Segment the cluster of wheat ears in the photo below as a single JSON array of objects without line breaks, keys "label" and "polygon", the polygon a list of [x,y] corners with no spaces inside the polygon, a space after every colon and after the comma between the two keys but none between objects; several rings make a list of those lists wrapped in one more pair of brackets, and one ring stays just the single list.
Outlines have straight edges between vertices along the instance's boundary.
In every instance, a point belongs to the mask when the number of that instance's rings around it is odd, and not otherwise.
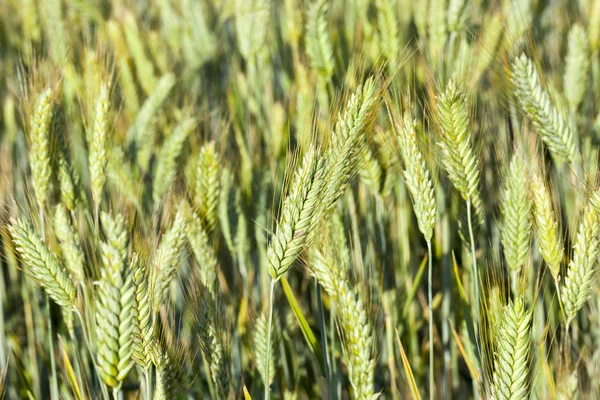
[{"label": "cluster of wheat ears", "polygon": [[0,11],[0,399],[313,399],[452,399],[594,399],[600,397],[600,191],[600,0],[105,0],[3,0]]}]

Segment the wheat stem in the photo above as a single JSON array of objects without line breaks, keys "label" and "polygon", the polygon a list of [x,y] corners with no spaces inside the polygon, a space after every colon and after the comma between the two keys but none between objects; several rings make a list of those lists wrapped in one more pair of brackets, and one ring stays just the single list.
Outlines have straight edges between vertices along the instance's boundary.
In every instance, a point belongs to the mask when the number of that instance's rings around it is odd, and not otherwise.
[{"label": "wheat stem", "polygon": [[429,319],[429,383],[430,399],[434,399],[434,357],[433,334],[433,313],[432,306],[433,308],[432,299],[432,252],[431,241],[429,240],[427,241],[428,253],[428,297]]},{"label": "wheat stem", "polygon": [[274,292],[276,281],[272,278],[271,282],[269,294],[269,310],[268,319],[267,342],[267,352],[265,365],[264,378],[265,395],[264,396],[265,400],[269,400],[270,396],[269,372],[271,353],[271,338],[273,310],[273,304]]}]

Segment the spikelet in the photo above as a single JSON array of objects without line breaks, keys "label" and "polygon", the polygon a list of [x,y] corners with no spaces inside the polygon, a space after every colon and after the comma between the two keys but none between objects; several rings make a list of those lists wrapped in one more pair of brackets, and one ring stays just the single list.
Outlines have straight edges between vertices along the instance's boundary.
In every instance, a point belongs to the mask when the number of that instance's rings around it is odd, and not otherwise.
[{"label": "spikelet", "polygon": [[276,231],[269,244],[267,251],[267,261],[271,277],[277,281],[289,269],[300,254],[310,243],[312,235],[322,210],[321,196],[325,181],[323,163],[316,148],[310,147],[304,156],[300,166],[291,183],[291,191],[285,198],[281,214]]},{"label": "spikelet", "polygon": [[579,226],[578,232],[574,242],[572,259],[569,264],[562,289],[560,294],[565,313],[567,325],[572,321],[576,314],[587,301],[591,295],[593,284],[593,277],[600,252],[600,244],[598,239],[598,235],[600,228],[600,224],[597,211],[591,204],[588,204],[583,213]]},{"label": "spikelet", "polygon": [[79,241],[78,235],[71,223],[67,214],[65,207],[60,204],[56,206],[54,216],[54,231],[60,243],[61,250],[65,260],[67,268],[72,275],[76,283],[81,283],[85,281],[84,268],[84,258]]},{"label": "spikelet", "polygon": [[321,205],[326,211],[334,207],[338,200],[345,192],[350,182],[351,178],[355,175],[367,145],[366,138],[366,133],[374,119],[377,111],[380,99],[375,81],[370,78],[354,92],[348,101],[344,110],[339,114],[327,148],[325,152],[326,164],[325,169],[326,183]]},{"label": "spikelet", "polygon": [[515,95],[525,114],[533,123],[537,132],[558,163],[564,160],[574,163],[578,160],[578,151],[573,132],[552,103],[549,96],[541,85],[533,63],[526,55],[522,55],[514,60],[512,66],[512,79]]},{"label": "spikelet", "polygon": [[109,91],[107,83],[100,84],[100,89],[95,102],[92,123],[92,131],[88,134],[89,146],[90,185],[95,206],[98,210],[101,202],[104,184],[106,180],[106,167],[108,162],[107,147],[108,114],[110,105]]},{"label": "spikelet", "polygon": [[483,213],[482,204],[479,189],[480,178],[478,162],[472,147],[472,139],[469,130],[469,120],[465,96],[453,81],[449,81],[445,92],[438,97],[438,113],[441,131],[439,145],[442,152],[442,163],[451,181],[465,201],[470,201],[481,221]]},{"label": "spikelet", "polygon": [[195,202],[207,232],[211,232],[215,227],[217,219],[217,208],[220,192],[220,183],[219,162],[214,142],[210,142],[202,147],[199,154],[196,176],[195,195]]},{"label": "spikelet", "polygon": [[527,189],[528,185],[529,179],[522,156],[518,151],[511,158],[505,178],[501,196],[501,203],[502,221],[501,238],[504,249],[504,253],[507,264],[510,270],[515,271],[520,271],[527,261],[531,237],[531,225],[530,221],[531,203]]},{"label": "spikelet", "polygon": [[22,220],[12,218],[8,229],[9,229],[15,248],[21,257],[22,261],[22,266],[25,273],[36,281],[54,301],[62,307],[67,308],[75,307],[76,290],[72,280],[69,274],[59,262],[55,255],[50,251],[42,241],[38,234],[35,233],[31,225]]},{"label": "spikelet", "polygon": [[101,376],[107,385],[118,389],[133,366],[133,342],[135,310],[133,276],[130,269],[126,263],[128,238],[123,217],[118,214],[114,218],[109,214],[102,212],[101,219],[106,235],[106,242],[101,243],[102,269],[99,285],[96,314],[96,328],[98,367]]},{"label": "spikelet", "polygon": [[565,61],[566,65],[563,80],[564,91],[571,110],[575,111],[583,99],[588,81],[587,78],[590,66],[590,60],[589,47],[586,33],[583,27],[578,24],[574,24],[571,29],[568,36],[568,52]]},{"label": "spikelet", "polygon": [[33,113],[30,122],[30,149],[29,153],[32,178],[32,184],[39,207],[43,207],[48,197],[51,172],[50,151],[50,129],[53,113],[52,89],[47,88],[37,97]]},{"label": "spikelet", "polygon": [[139,260],[138,256],[134,254],[131,263],[131,271],[133,278],[134,295],[132,296],[134,316],[132,320],[133,327],[132,342],[132,359],[147,373],[152,364],[153,358],[154,337],[155,331],[154,327],[152,303],[152,295],[149,285],[149,269]]},{"label": "spikelet", "polygon": [[328,3],[324,0],[317,0],[310,5],[307,15],[306,38],[306,47],[308,55],[310,59],[311,67],[316,70],[323,79],[329,80],[333,74],[334,68],[333,50],[328,32],[328,25],[327,21]]},{"label": "spikelet", "polygon": [[181,263],[181,253],[185,243],[185,218],[181,206],[177,212],[173,223],[169,230],[163,235],[154,260],[154,267],[153,282],[152,286],[154,294],[154,310],[158,310],[168,300],[169,288],[171,283],[176,276]]},{"label": "spikelet", "polygon": [[153,200],[155,204],[159,203],[164,195],[169,189],[175,176],[176,170],[176,161],[182,150],[185,140],[192,131],[195,125],[195,118],[186,118],[177,124],[170,136],[166,139],[158,155],[156,170],[153,181]]},{"label": "spikelet", "polygon": [[421,232],[427,241],[430,241],[433,235],[433,230],[435,226],[436,210],[436,199],[430,174],[419,148],[415,131],[416,121],[412,119],[409,112],[405,112],[402,123],[396,126],[396,132],[399,143],[400,150],[404,165],[404,169],[403,173],[406,185],[412,197],[414,211],[417,218],[418,225]]},{"label": "spikelet", "polygon": [[534,169],[530,188],[531,188],[533,207],[533,222],[535,237],[542,255],[555,281],[559,279],[561,265],[564,251],[559,229],[557,216],[552,204],[552,198],[548,187],[544,179],[539,170]]},{"label": "spikelet", "polygon": [[496,400],[513,400],[529,398],[529,376],[531,356],[531,313],[527,312],[526,305],[521,297],[505,306],[500,323],[497,327],[496,340],[497,348],[494,359],[494,369],[492,387],[492,397]]}]

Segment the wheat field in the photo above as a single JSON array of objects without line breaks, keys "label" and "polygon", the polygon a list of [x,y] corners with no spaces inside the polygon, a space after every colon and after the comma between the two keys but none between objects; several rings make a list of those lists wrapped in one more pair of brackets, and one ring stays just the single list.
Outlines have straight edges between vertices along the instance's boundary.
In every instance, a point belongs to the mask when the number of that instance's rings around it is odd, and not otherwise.
[{"label": "wheat field", "polygon": [[558,399],[600,399],[600,173],[600,0],[0,0],[0,399],[159,399]]}]

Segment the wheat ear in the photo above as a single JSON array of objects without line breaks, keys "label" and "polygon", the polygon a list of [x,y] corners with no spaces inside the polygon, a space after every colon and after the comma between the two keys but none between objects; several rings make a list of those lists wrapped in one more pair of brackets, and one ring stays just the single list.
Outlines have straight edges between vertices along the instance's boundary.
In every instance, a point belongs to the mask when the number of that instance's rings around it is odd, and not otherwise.
[{"label": "wheat ear", "polygon": [[109,91],[107,83],[101,84],[99,92],[95,102],[92,124],[92,130],[89,134],[89,155],[90,183],[93,200],[97,210],[100,206],[104,184],[106,180],[106,167],[108,162],[107,147],[108,114],[110,105]]},{"label": "wheat ear", "polygon": [[153,302],[154,300],[154,309],[157,310],[168,300],[169,288],[173,280],[176,276],[181,263],[180,257],[185,243],[185,217],[181,206],[175,216],[174,222],[168,231],[163,235],[155,257],[152,286],[154,293]]},{"label": "wheat ear", "polygon": [[395,126],[401,154],[404,164],[404,169],[403,174],[406,185],[412,197],[415,215],[416,215],[419,228],[426,240],[430,241],[433,235],[433,230],[435,225],[436,209],[435,195],[430,174],[423,157],[419,149],[415,130],[416,122],[407,111],[403,117],[402,124]]},{"label": "wheat ear", "polygon": [[370,78],[352,94],[343,111],[338,115],[334,129],[330,137],[325,153],[326,162],[325,173],[327,181],[325,185],[321,203],[324,210],[329,211],[334,207],[338,200],[345,192],[353,176],[355,176],[367,145],[366,132],[375,118],[380,100],[377,86],[374,80]]},{"label": "wheat ear", "polygon": [[30,123],[30,139],[31,147],[29,153],[33,187],[39,207],[43,208],[48,196],[51,172],[50,151],[50,136],[49,132],[53,114],[52,90],[48,88],[37,97],[32,117]]},{"label": "wheat ear", "polygon": [[568,39],[568,50],[565,62],[566,65],[563,80],[565,95],[568,101],[571,110],[576,111],[584,96],[586,88],[587,78],[590,66],[590,58],[589,45],[586,33],[583,27],[579,24],[574,24],[569,32]]},{"label": "wheat ear", "polygon": [[113,218],[110,214],[102,213],[101,219],[106,235],[106,242],[101,244],[103,266],[100,279],[96,312],[97,353],[100,374],[106,384],[118,391],[123,381],[133,366],[133,341],[135,310],[133,278],[131,271],[126,264],[128,237],[123,217],[119,215]]},{"label": "wheat ear", "polygon": [[512,66],[512,80],[516,97],[523,111],[532,122],[541,138],[557,161],[565,160],[574,163],[578,160],[578,152],[573,132],[552,103],[549,96],[541,85],[533,63],[526,55],[522,55],[514,60]]},{"label": "wheat ear", "polygon": [[217,221],[217,208],[220,192],[220,183],[219,162],[215,147],[215,142],[210,142],[202,147],[199,154],[196,174],[195,195],[195,201],[201,218],[207,231],[210,232],[214,229]]},{"label": "wheat ear", "polygon": [[531,225],[530,221],[531,203],[527,188],[529,180],[528,174],[521,154],[518,151],[512,158],[508,166],[508,170],[505,176],[501,197],[502,224],[501,235],[501,239],[504,249],[504,253],[508,267],[514,272],[519,272],[527,260],[531,238]]},{"label": "wheat ear", "polygon": [[356,399],[372,399],[374,394],[374,379],[375,357],[373,353],[374,345],[374,339],[371,326],[368,320],[365,308],[359,294],[357,297],[345,276],[345,272],[349,267],[343,264],[347,258],[342,255],[345,246],[337,246],[329,257],[318,251],[313,251],[309,268],[311,272],[336,304],[336,316],[342,336],[342,342],[348,370],[349,379]]},{"label": "wheat ear", "polygon": [[267,249],[267,261],[272,279],[277,280],[291,268],[292,264],[310,242],[313,231],[318,221],[322,206],[320,202],[322,189],[325,182],[323,163],[316,148],[310,147],[303,158],[302,163],[291,184],[291,190],[284,201],[281,215],[275,235],[271,240]]},{"label": "wheat ear", "polygon": [[195,119],[191,118],[186,118],[177,124],[173,131],[163,145],[158,156],[155,176],[153,182],[153,200],[155,204],[160,203],[164,194],[169,190],[175,176],[177,159],[181,152],[186,139],[193,130],[196,123]]},{"label": "wheat ear", "polygon": [[496,339],[497,349],[495,354],[494,371],[492,385],[492,397],[497,400],[516,400],[529,398],[529,376],[531,356],[531,314],[527,310],[522,297],[506,305],[503,311],[500,323],[497,327]]},{"label": "wheat ear", "polygon": [[133,326],[133,345],[132,358],[138,364],[145,374],[149,374],[153,359],[153,347],[155,343],[154,337],[155,333],[152,303],[152,294],[149,283],[149,270],[147,266],[140,261],[138,256],[134,254],[131,261],[130,267],[133,278],[134,294],[132,298],[134,306],[134,317],[132,321]]},{"label": "wheat ear", "polygon": [[65,308],[74,308],[75,304],[76,290],[73,282],[69,274],[59,262],[55,255],[48,249],[39,236],[34,232],[33,227],[22,219],[16,219],[12,218],[9,226],[9,230],[16,249],[23,261],[23,269],[26,274],[35,280],[56,303]]},{"label": "wheat ear", "polygon": [[551,193],[546,183],[539,170],[534,170],[531,182],[531,188],[533,208],[533,222],[535,237],[542,255],[555,281],[558,283],[564,250],[560,233],[557,216],[552,203]]},{"label": "wheat ear", "polygon": [[582,219],[579,225],[578,231],[573,248],[573,257],[569,264],[564,281],[561,293],[561,298],[565,312],[567,327],[591,295],[593,284],[593,277],[600,252],[600,244],[598,239],[598,235],[600,228],[600,223],[598,217],[598,213],[592,205],[588,204],[583,213]]},{"label": "wheat ear", "polygon": [[65,207],[61,205],[57,205],[55,209],[54,218],[54,231],[60,243],[61,250],[65,260],[68,269],[77,283],[81,283],[85,281],[84,266],[84,257],[80,245],[78,235],[70,221]]},{"label": "wheat ear", "polygon": [[333,50],[328,33],[327,15],[328,7],[328,3],[323,0],[317,0],[310,5],[307,15],[306,38],[306,47],[312,68],[316,70],[323,79],[329,80],[333,74],[334,68]]}]

